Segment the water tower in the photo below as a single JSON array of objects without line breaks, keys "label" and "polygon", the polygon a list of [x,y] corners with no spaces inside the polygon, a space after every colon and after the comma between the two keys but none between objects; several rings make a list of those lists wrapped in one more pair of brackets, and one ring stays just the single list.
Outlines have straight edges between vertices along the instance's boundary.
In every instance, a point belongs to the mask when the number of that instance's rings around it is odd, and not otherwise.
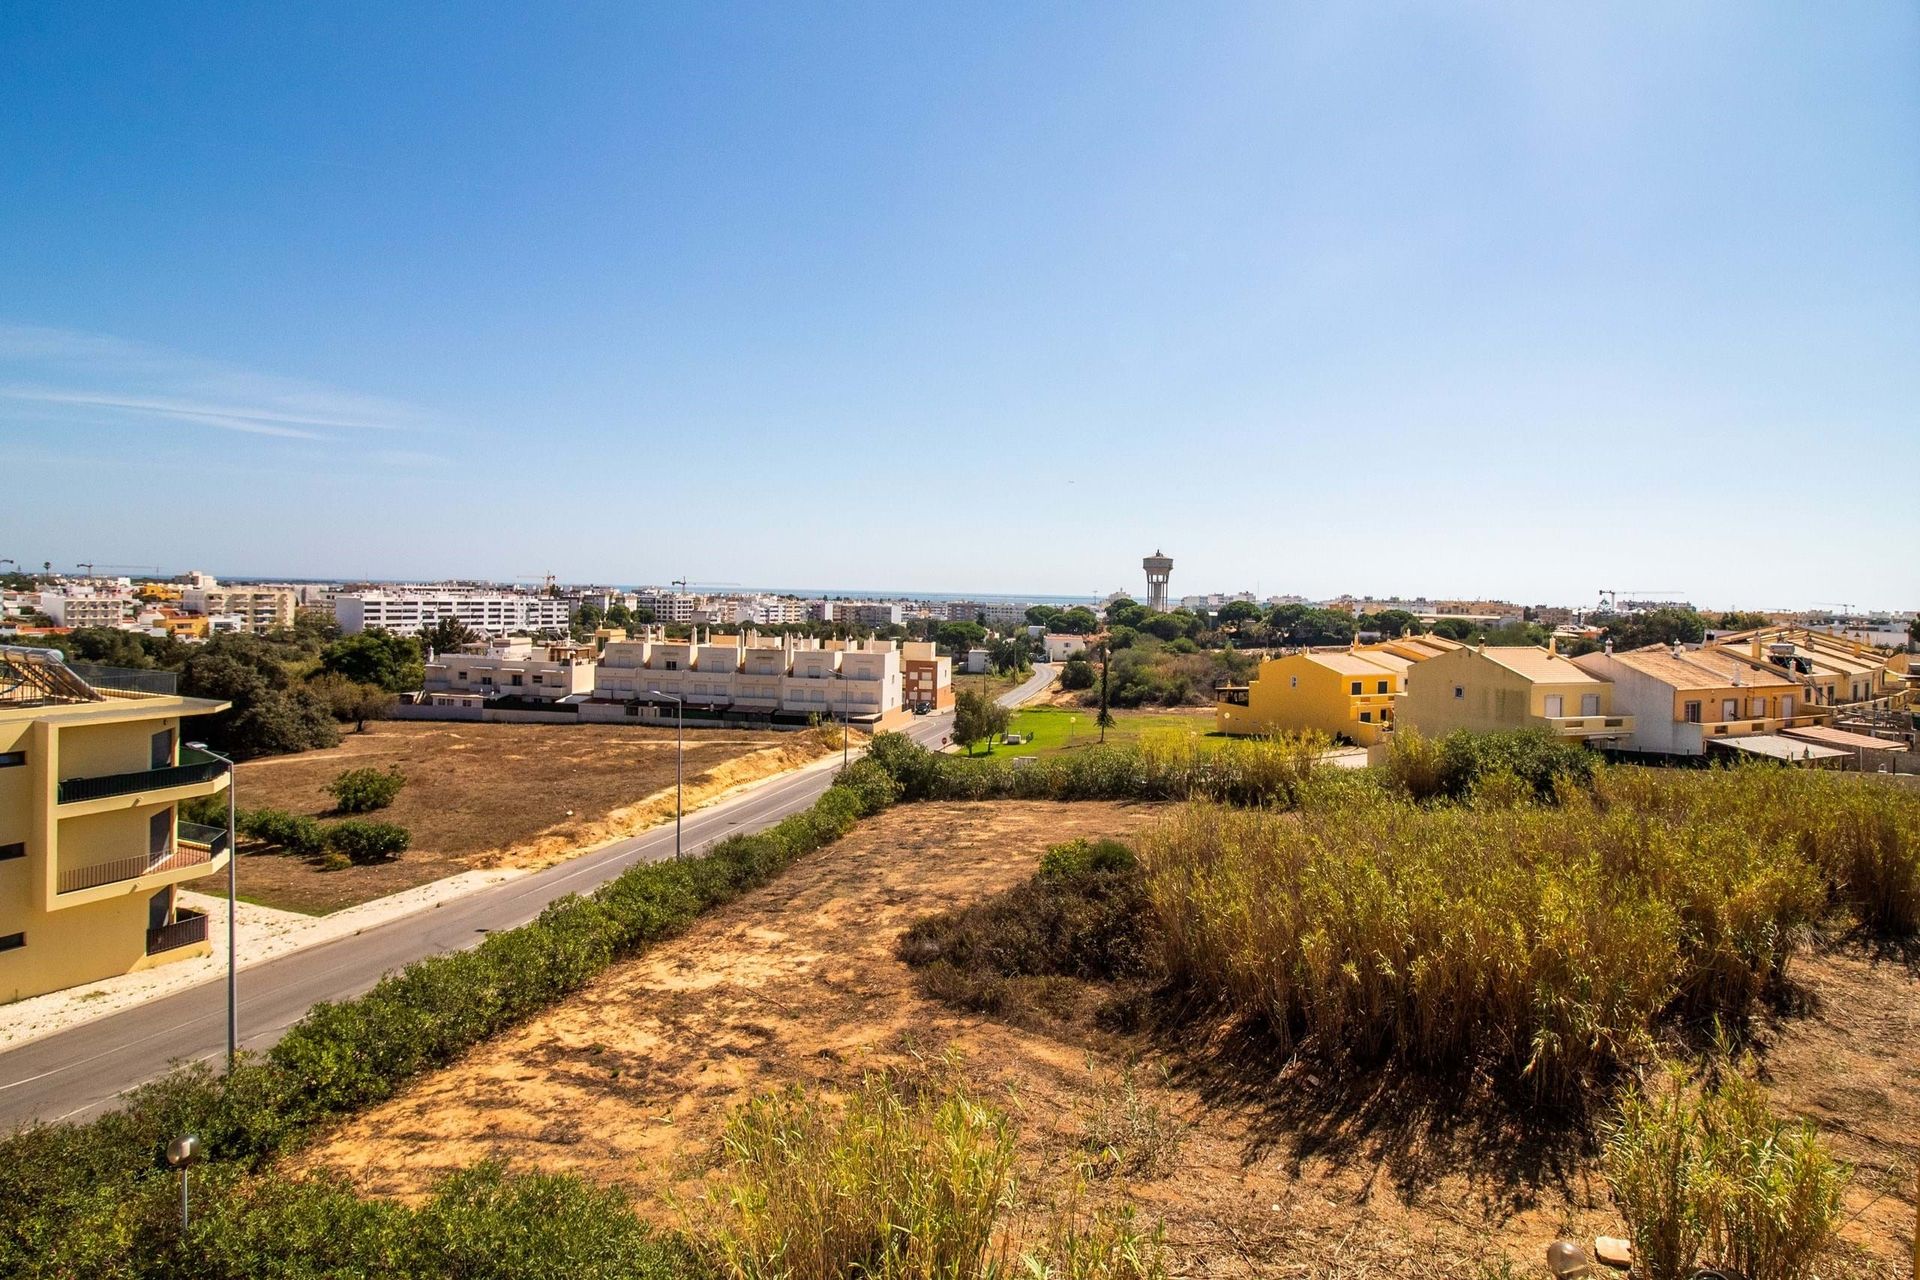
[{"label": "water tower", "polygon": [[1173,560],[1157,549],[1153,555],[1143,558],[1143,564],[1148,586],[1147,606],[1153,610],[1163,612],[1167,610],[1167,589],[1173,564]]}]

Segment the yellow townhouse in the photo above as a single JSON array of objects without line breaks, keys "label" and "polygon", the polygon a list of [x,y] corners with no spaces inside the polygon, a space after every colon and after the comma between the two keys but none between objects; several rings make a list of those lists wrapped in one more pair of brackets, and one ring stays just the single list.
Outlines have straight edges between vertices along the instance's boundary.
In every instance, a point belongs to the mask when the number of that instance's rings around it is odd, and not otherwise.
[{"label": "yellow townhouse", "polygon": [[0,645],[0,1000],[19,999],[208,952],[207,920],[176,904],[176,885],[227,865],[226,831],[180,822],[175,809],[180,802],[220,792],[229,785],[224,763],[182,744],[189,717],[224,710],[226,703],[175,696],[169,673],[83,668],[85,679],[52,650]]},{"label": "yellow townhouse", "polygon": [[1897,707],[1908,706],[1911,685],[1906,676],[1905,655],[1880,650],[1859,640],[1827,631],[1802,627],[1778,626],[1720,636],[1713,646],[1733,656],[1746,658],[1755,668],[1768,667],[1800,684],[1806,693],[1802,701],[1826,707],[1881,702]]},{"label": "yellow townhouse", "polygon": [[[1651,754],[1701,756],[1712,742],[1748,739],[1813,724],[1815,712],[1808,704],[1807,689],[1787,673],[1754,662],[1746,647],[1707,646],[1693,651],[1679,646],[1656,645],[1638,649],[1587,654],[1571,660],[1580,668],[1612,684],[1619,704],[1633,715],[1633,731],[1617,745],[1620,749]],[[1769,755],[1768,743],[1744,742],[1740,745]]]},{"label": "yellow townhouse", "polygon": [[1391,729],[1396,701],[1404,690],[1409,668],[1458,645],[1439,637],[1416,637],[1336,650],[1309,650],[1265,661],[1250,685],[1222,687],[1216,697],[1216,732],[1251,737],[1313,729],[1363,745],[1374,745]]},{"label": "yellow townhouse", "polygon": [[1458,729],[1483,732],[1543,727],[1560,736],[1615,745],[1633,732],[1633,717],[1617,713],[1612,687],[1603,679],[1581,668],[1550,643],[1548,647],[1498,646],[1461,647],[1417,664],[1410,671],[1406,693],[1397,711],[1397,724],[1429,736],[1441,736]]}]

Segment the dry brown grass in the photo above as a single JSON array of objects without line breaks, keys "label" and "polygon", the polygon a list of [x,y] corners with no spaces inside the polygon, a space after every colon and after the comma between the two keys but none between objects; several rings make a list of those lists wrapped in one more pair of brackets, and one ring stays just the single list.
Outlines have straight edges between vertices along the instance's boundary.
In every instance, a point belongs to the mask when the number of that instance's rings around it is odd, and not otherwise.
[{"label": "dry brown grass", "polygon": [[[904,1069],[955,1050],[976,1094],[1006,1108],[1019,1129],[1019,1176],[1029,1194],[1084,1195],[1096,1207],[1133,1204],[1144,1222],[1163,1221],[1174,1273],[1197,1276],[1480,1276],[1506,1262],[1530,1275],[1553,1237],[1621,1230],[1591,1143],[1578,1133],[1539,1132],[1462,1113],[1460,1098],[1412,1091],[1390,1076],[1339,1087],[1309,1062],[1280,1062],[1268,1043],[1224,1027],[1165,1041],[1060,1024],[1030,1029],[954,1010],[924,996],[894,948],[908,923],[1006,890],[1031,876],[1047,846],[1079,836],[1135,836],[1165,808],[1105,803],[922,803],[897,807],[637,960],[615,966],[583,993],[344,1126],[302,1157],[302,1165],[344,1170],[369,1191],[417,1199],[436,1174],[494,1156],[522,1168],[577,1172],[635,1193],[642,1212],[665,1226],[680,1221],[666,1195],[694,1196],[721,1164],[725,1118],[745,1100],[792,1084],[846,1094],[871,1070]],[[1807,954],[1794,962],[1810,1006],[1763,1024],[1759,1060],[1777,1107],[1814,1118],[1861,1169],[1912,1162],[1920,1112],[1920,1069],[1912,1053],[1920,979],[1907,967],[1850,949]],[[1844,1239],[1860,1274],[1896,1275],[1913,1221],[1911,1178],[1882,1198],[1872,1177],[1849,1189]],[[1237,1049],[1243,1056],[1233,1074],[1211,1066]],[[1090,1157],[1102,1173],[1072,1191]]]},{"label": "dry brown grass", "polygon": [[[621,725],[550,725],[389,721],[373,723],[365,734],[345,734],[338,748],[246,762],[239,767],[237,797],[243,808],[269,807],[315,816],[331,815],[333,800],[325,787],[347,768],[399,766],[408,783],[378,818],[407,827],[414,837],[410,852],[392,863],[329,872],[311,860],[280,854],[244,855],[239,872],[243,897],[284,909],[323,913],[476,868],[544,865],[672,818],[676,743],[673,730]],[[824,755],[829,745],[817,734],[702,729],[687,734],[685,772],[688,807]]]}]

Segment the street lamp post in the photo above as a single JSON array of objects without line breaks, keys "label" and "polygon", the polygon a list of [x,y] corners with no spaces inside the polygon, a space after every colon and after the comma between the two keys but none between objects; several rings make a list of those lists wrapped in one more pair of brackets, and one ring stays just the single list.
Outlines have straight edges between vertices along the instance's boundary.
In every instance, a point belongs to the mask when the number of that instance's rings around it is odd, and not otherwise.
[{"label": "street lamp post", "polygon": [[235,795],[237,780],[234,760],[212,750],[203,742],[190,742],[188,746],[224,763],[229,781],[227,814],[228,898],[228,1047],[227,1056],[229,1071],[233,1067],[237,1054],[238,1029],[237,1018],[237,849]]},{"label": "street lamp post", "polygon": [[836,679],[840,682],[842,692],[843,748],[843,770],[848,766],[850,755],[850,691],[847,674],[843,670],[835,672]]},{"label": "street lamp post", "polygon": [[678,860],[682,855],[683,763],[684,753],[684,702],[681,697],[664,693],[656,689],[650,689],[650,695],[671,700],[676,704],[676,798],[675,855]]}]

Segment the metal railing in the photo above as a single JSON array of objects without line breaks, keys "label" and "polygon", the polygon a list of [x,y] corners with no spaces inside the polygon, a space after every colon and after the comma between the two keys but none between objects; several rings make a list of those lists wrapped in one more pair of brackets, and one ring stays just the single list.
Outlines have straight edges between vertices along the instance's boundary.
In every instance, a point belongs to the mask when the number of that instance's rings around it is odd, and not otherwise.
[{"label": "metal railing", "polygon": [[112,692],[167,695],[176,695],[178,691],[179,672],[151,669],[135,669],[71,661],[66,666],[95,690]]},{"label": "metal railing", "polygon": [[179,752],[179,764],[129,772],[63,780],[59,783],[58,802],[63,804],[207,782],[221,775],[226,769],[225,763],[191,748],[182,747]]},{"label": "metal railing", "polygon": [[146,935],[146,954],[153,955],[207,941],[208,917],[203,913],[179,911],[175,922],[148,929]]},{"label": "metal railing", "polygon": [[214,826],[181,820],[177,822],[176,840],[178,844],[206,847],[213,856],[217,856],[225,851],[228,846],[228,832],[225,826]]},{"label": "metal railing", "polygon": [[135,879],[155,873],[210,865],[215,853],[210,848],[191,845],[182,845],[159,855],[144,853],[79,867],[61,868],[58,879],[58,893],[70,893]]}]

